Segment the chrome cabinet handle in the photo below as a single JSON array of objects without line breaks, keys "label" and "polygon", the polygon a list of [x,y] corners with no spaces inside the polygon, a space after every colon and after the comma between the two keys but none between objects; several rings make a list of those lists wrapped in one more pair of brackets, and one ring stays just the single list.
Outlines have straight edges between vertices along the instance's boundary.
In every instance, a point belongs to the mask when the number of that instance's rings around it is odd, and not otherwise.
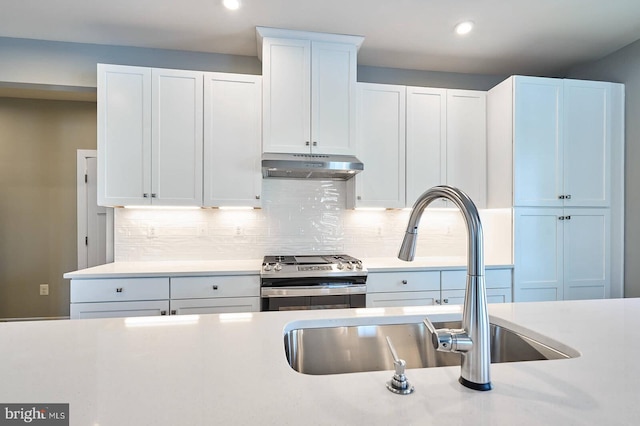
[{"label": "chrome cabinet handle", "polygon": [[559,195],[558,198],[562,200],[563,199],[565,199],[565,195]]},{"label": "chrome cabinet handle", "polygon": [[143,196],[143,198],[149,198],[149,194],[148,193],[144,193]]},{"label": "chrome cabinet handle", "polygon": [[449,300],[447,299],[443,299],[444,304],[448,304],[449,302]]},{"label": "chrome cabinet handle", "polygon": [[122,293],[124,289],[122,288],[116,288],[116,292],[118,293]]},{"label": "chrome cabinet handle", "polygon": [[307,140],[305,143],[305,146],[309,146],[310,144],[309,140],[308,142]]},{"label": "chrome cabinet handle", "polygon": [[218,285],[213,285],[212,288],[214,290],[218,290]]},{"label": "chrome cabinet handle", "polygon": [[171,315],[176,315],[177,313],[177,311],[175,310],[171,310]]},{"label": "chrome cabinet handle", "polygon": [[159,313],[164,316],[167,314],[167,311],[165,310],[163,310]]},{"label": "chrome cabinet handle", "polygon": [[567,195],[566,194],[565,199],[571,199],[571,195]]},{"label": "chrome cabinet handle", "polygon": [[260,195],[256,195],[255,198],[256,199],[258,200],[262,197]]},{"label": "chrome cabinet handle", "polygon": [[404,285],[408,284],[408,281],[406,280],[402,280],[402,284]]},{"label": "chrome cabinet handle", "polygon": [[559,220],[563,220],[566,218],[563,216],[559,216],[558,218]]},{"label": "chrome cabinet handle", "polygon": [[565,216],[566,221],[567,220],[571,220],[571,216]]},{"label": "chrome cabinet handle", "polygon": [[156,193],[152,193],[151,196],[153,198],[157,198],[157,194]]},{"label": "chrome cabinet handle", "polygon": [[436,299],[435,302],[436,304],[440,305],[441,303],[440,299]]},{"label": "chrome cabinet handle", "polygon": [[313,143],[313,146],[317,146],[318,144],[317,140],[316,142],[315,140]]}]

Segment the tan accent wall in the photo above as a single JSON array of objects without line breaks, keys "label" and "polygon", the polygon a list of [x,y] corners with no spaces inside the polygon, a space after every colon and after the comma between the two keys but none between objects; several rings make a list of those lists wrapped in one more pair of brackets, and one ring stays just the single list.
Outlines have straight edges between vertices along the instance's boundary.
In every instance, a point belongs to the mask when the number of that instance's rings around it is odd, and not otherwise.
[{"label": "tan accent wall", "polygon": [[[0,318],[51,317],[69,315],[69,281],[62,278],[63,273],[77,269],[76,231],[77,227],[76,194],[76,149],[96,149],[96,103],[86,102],[0,98]],[[39,296],[39,284],[49,283],[49,296]]]}]

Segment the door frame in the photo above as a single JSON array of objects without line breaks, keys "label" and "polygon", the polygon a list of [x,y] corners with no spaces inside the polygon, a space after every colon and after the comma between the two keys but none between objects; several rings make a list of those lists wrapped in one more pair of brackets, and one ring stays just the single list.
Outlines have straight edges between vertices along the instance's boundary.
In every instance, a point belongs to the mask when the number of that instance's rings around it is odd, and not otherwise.
[{"label": "door frame", "polygon": [[[82,269],[87,268],[88,262],[86,250],[82,249],[86,246],[85,238],[88,234],[87,214],[88,208],[85,186],[86,184],[85,177],[87,173],[86,166],[86,158],[97,158],[97,150],[89,150],[77,149],[77,174],[76,178],[77,186],[77,241],[78,269]],[[114,216],[113,209],[107,209],[106,250],[106,261],[109,263],[114,261]]]}]

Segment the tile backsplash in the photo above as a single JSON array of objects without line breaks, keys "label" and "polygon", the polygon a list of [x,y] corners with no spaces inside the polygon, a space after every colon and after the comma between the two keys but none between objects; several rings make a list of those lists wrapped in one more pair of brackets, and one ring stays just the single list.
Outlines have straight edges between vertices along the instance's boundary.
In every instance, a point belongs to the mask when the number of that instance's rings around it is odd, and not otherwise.
[{"label": "tile backsplash", "polygon": [[[260,258],[267,254],[344,253],[359,257],[396,257],[410,215],[408,210],[361,211],[345,209],[346,181],[263,180],[263,208],[248,210],[199,209],[189,210],[147,209],[115,209],[114,261],[209,260]],[[467,248],[465,222],[457,209],[427,209],[421,220],[417,252],[417,256],[465,256]],[[485,240],[485,259],[488,264],[511,264],[512,216],[510,209],[480,210]]]}]

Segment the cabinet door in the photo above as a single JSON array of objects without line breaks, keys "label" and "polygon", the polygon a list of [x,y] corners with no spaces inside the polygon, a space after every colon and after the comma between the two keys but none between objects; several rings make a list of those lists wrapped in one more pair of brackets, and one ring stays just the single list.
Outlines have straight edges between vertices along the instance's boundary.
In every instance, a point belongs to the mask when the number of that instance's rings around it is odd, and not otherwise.
[{"label": "cabinet door", "polygon": [[356,150],[355,126],[356,110],[356,60],[357,50],[355,45],[340,43],[317,42],[313,41],[312,46],[311,79],[311,131],[312,151],[321,154],[354,154]]},{"label": "cabinet door", "polygon": [[403,208],[405,204],[405,86],[358,83],[357,157],[365,164],[365,169],[349,182],[351,190],[355,181],[355,193],[348,197],[356,197],[348,204],[363,207]]},{"label": "cabinet door", "polygon": [[563,210],[559,208],[515,208],[514,248],[515,259],[514,280],[514,301],[518,302],[527,301],[546,301],[563,299],[563,225]]},{"label": "cabinet door", "polygon": [[611,152],[611,88],[610,83],[573,80],[564,80],[564,170],[563,193],[565,197],[564,206],[605,207],[610,206]]},{"label": "cabinet door", "polygon": [[447,131],[446,168],[447,184],[459,188],[470,196],[478,208],[485,208],[487,195],[486,178],[486,92],[459,90],[447,90]]},{"label": "cabinet door", "polygon": [[102,206],[150,204],[151,182],[151,69],[147,68],[98,64],[97,81],[98,98],[97,107],[97,128],[98,172],[97,176],[98,194],[98,204]]},{"label": "cabinet door", "polygon": [[564,209],[564,299],[598,299],[609,297],[610,289],[610,214],[609,209],[574,209]]},{"label": "cabinet door", "polygon": [[200,299],[171,300],[170,305],[170,309],[171,315],[206,314],[231,313],[248,312],[256,312],[260,311],[260,297],[240,297],[238,298],[222,298]]},{"label": "cabinet door", "polygon": [[198,206],[202,205],[203,118],[203,76],[201,72],[174,70],[152,69],[153,102],[152,115],[152,203],[162,205],[185,205]]},{"label": "cabinet door", "polygon": [[366,307],[393,307],[416,306],[426,306],[435,305],[437,300],[440,298],[440,291],[420,291],[418,292],[408,292],[386,293],[368,293],[366,296]]},{"label": "cabinet door", "polygon": [[310,107],[311,85],[310,80],[311,58],[311,42],[306,40],[263,38],[263,152],[310,153],[310,124],[311,114]]},{"label": "cabinet door", "polygon": [[[446,183],[446,90],[417,87],[406,87],[406,206],[410,207],[424,191],[434,186]],[[445,203],[439,200],[430,204],[430,207],[446,207]]]},{"label": "cabinet door", "polygon": [[103,318],[132,317],[145,316],[154,316],[167,315],[169,312],[169,300],[159,300],[157,301],[141,301],[119,302],[89,303],[72,303],[70,306],[70,319],[76,319]]},{"label": "cabinet door", "polygon": [[563,202],[558,197],[563,194],[563,181],[562,116],[563,98],[562,80],[545,78],[517,76],[515,80],[514,109],[514,206],[546,206],[555,207],[562,206]]},{"label": "cabinet door", "polygon": [[205,73],[204,90],[204,196],[203,205],[208,206],[243,206],[260,207],[261,184],[262,180],[260,163],[261,155],[261,108],[262,80],[260,76],[219,73]]}]

